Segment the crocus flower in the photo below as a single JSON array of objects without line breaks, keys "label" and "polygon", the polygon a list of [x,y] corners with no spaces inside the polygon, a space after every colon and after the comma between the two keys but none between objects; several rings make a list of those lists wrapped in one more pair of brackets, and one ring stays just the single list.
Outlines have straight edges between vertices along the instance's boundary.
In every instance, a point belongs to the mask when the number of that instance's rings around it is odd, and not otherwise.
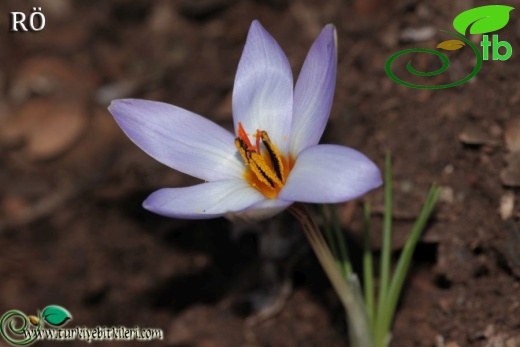
[{"label": "crocus flower", "polygon": [[329,117],[335,86],[336,64],[336,33],[333,25],[327,25],[311,47],[294,88],[291,67],[282,49],[257,20],[252,22],[237,70],[233,91],[232,106],[235,135],[208,119],[179,107],[160,102],[132,99],[114,100],[109,108],[119,125],[130,139],[153,158],[172,168],[205,181],[190,187],[160,189],[149,196],[142,205],[147,209],[164,216],[189,219],[199,219],[223,216],[254,220],[270,217],[296,202],[321,203],[339,203],[355,198],[382,184],[380,171],[372,161],[358,151],[339,145],[318,144]]}]

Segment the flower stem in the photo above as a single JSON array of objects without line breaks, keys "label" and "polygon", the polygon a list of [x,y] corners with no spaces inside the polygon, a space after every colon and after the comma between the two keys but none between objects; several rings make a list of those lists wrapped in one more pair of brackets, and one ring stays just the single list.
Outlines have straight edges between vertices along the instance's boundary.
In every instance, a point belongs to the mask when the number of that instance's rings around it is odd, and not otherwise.
[{"label": "flower stem", "polygon": [[[331,251],[333,256],[336,261],[337,265],[341,268],[343,267],[341,260],[338,248],[338,246],[334,239],[332,234],[330,224],[332,223],[328,220],[327,215],[325,209],[325,205],[319,205],[319,209],[323,225],[324,232],[327,242],[330,246]],[[342,274],[345,275],[345,273]]]},{"label": "flower stem", "polygon": [[299,221],[319,261],[344,307],[347,314],[351,346],[354,347],[374,347],[368,317],[362,297],[360,288],[357,281],[357,277],[352,274],[345,280],[327,244],[314,220],[305,205],[300,203],[295,203],[288,209]]},{"label": "flower stem", "polygon": [[345,278],[348,278],[353,272],[349,254],[348,252],[347,243],[344,235],[341,229],[338,217],[337,218],[336,210],[334,205],[329,205],[330,214],[332,222],[333,229],[336,236],[336,240],[339,245],[342,266]]}]

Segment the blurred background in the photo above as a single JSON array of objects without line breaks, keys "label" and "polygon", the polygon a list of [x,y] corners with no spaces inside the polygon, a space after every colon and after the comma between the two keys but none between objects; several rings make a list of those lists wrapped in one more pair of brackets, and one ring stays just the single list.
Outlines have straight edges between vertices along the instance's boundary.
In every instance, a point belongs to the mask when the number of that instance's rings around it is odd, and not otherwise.
[{"label": "blurred background", "polygon": [[[164,340],[147,342],[97,342],[99,346],[118,344],[126,346],[345,346],[347,337],[342,309],[308,246],[290,216],[283,216],[258,226],[234,226],[225,220],[187,221],[163,218],[141,209],[141,202],[157,188],[188,186],[197,181],[155,162],[127,139],[106,109],[112,99],[131,97],[168,102],[200,114],[232,130],[231,99],[234,76],[251,21],[257,18],[283,48],[297,77],[308,50],[323,26],[332,22],[338,30],[338,71],[334,107],[322,142],[344,144],[364,152],[382,168],[386,150],[394,156],[394,250],[399,251],[433,181],[444,188],[438,208],[417,249],[414,265],[396,317],[392,346],[520,346],[520,243],[518,198],[520,182],[520,24],[518,10],[512,11],[508,26],[494,34],[512,45],[512,57],[506,61],[485,61],[478,75],[463,85],[442,90],[423,90],[404,87],[391,80],[385,72],[385,62],[392,54],[411,47],[434,48],[439,42],[452,38],[438,30],[453,30],[452,21],[459,13],[490,2],[469,0],[448,1],[384,0],[244,0],[30,1],[2,0],[0,10],[0,314],[14,308],[31,315],[53,303],[64,307],[74,316],[67,326],[138,326],[164,329]],[[339,206],[339,213],[353,256],[360,255],[361,209],[364,200],[373,203],[373,247],[378,249],[383,195],[380,189],[353,203]],[[451,67],[442,75],[427,79],[426,84],[440,85],[465,77],[475,66],[475,55],[467,48],[447,53]],[[23,12],[29,17],[34,6],[41,7],[46,26],[39,32],[10,32],[10,12]],[[436,56],[414,55],[414,68],[431,71],[441,66]],[[406,79],[405,59],[394,62],[394,72]],[[276,313],[264,320],[250,319],[267,310]],[[64,346],[80,345],[84,342],[59,342]],[[479,48],[480,36],[469,36]],[[513,8],[518,2],[504,1]],[[41,346],[56,344],[38,341]],[[413,75],[409,81],[422,81]]]}]

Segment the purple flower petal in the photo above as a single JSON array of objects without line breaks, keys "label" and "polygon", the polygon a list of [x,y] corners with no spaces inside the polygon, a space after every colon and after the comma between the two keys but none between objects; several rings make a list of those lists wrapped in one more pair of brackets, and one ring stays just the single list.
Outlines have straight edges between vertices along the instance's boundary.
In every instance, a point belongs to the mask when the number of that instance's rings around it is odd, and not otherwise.
[{"label": "purple flower petal", "polygon": [[184,173],[204,180],[213,181],[242,177],[244,170],[243,164],[238,156],[234,142],[234,136],[223,128],[205,118],[178,107],[164,103],[158,102],[134,99],[114,100],[109,108],[121,128],[131,140],[149,155],[164,164]]},{"label": "purple flower petal", "polygon": [[204,219],[220,217],[227,213],[238,212],[243,210],[266,199],[263,195],[253,188],[245,180],[226,180],[224,181],[208,182],[188,187],[180,188],[167,188],[156,191],[149,196],[143,203],[143,207],[155,213],[169,217],[187,219]]},{"label": "purple flower petal", "polygon": [[319,145],[308,148],[300,153],[285,185],[279,195],[280,199],[313,203],[337,203],[353,199],[366,193],[382,184],[381,173],[377,166],[362,153],[347,147],[335,145]]},{"label": "purple flower petal", "polygon": [[335,86],[337,58],[336,47],[336,32],[333,25],[327,25],[322,31],[312,46],[307,56],[296,84],[294,94],[293,116],[292,125],[290,150],[292,155],[296,156],[307,147],[318,144],[327,122],[331,109]]},{"label": "purple flower petal", "polygon": [[279,199],[265,199],[243,211],[236,213],[230,213],[225,215],[226,218],[233,222],[237,222],[248,223],[255,222],[270,218],[286,209],[288,207],[294,202],[292,201],[287,201]]},{"label": "purple flower petal", "polygon": [[258,21],[253,21],[249,31],[243,54],[240,60],[235,80],[232,103],[235,132],[238,132],[238,122],[241,122],[247,134],[253,134],[258,130],[264,130],[268,132],[271,140],[282,153],[286,154],[288,150],[291,125],[293,97],[293,79],[291,69],[287,58],[280,47]]}]

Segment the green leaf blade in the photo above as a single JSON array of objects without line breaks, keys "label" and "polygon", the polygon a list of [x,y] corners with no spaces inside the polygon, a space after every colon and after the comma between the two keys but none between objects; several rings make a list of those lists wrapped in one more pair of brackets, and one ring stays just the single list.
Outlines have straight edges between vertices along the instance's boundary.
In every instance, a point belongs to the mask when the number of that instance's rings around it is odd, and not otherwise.
[{"label": "green leaf blade", "polygon": [[370,234],[370,227],[371,207],[370,203],[365,203],[364,210],[364,238],[363,261],[363,275],[365,304],[367,311],[372,330],[372,334],[374,334],[375,305],[374,284],[374,277],[373,262],[372,251],[370,241],[371,241]]},{"label": "green leaf blade", "polygon": [[51,325],[55,326],[59,326],[64,324],[68,320],[72,318],[72,316],[69,311],[64,308],[60,306],[54,305],[50,305],[45,308],[42,313],[42,316],[45,321]]},{"label": "green leaf blade", "polygon": [[387,314],[385,311],[387,305],[388,291],[391,274],[391,263],[392,235],[392,161],[390,152],[387,152],[385,159],[384,186],[384,206],[383,229],[383,238],[381,248],[380,281],[377,303],[377,307],[375,315],[375,332],[376,346],[381,347],[386,345],[385,341],[388,339],[388,329],[384,327],[383,323]]},{"label": "green leaf blade", "polygon": [[506,26],[510,18],[509,14],[514,8],[510,6],[502,5],[487,5],[485,6],[477,7],[463,12],[456,17],[453,22],[453,25],[456,30],[463,35],[465,35],[468,28],[470,29],[469,34],[484,34],[499,30]]},{"label": "green leaf blade", "polygon": [[386,314],[381,323],[383,327],[383,330],[389,332],[391,325],[402,289],[405,280],[409,269],[414,251],[427,222],[431,215],[441,192],[441,189],[435,184],[433,184],[429,192],[428,196],[407,240],[402,251],[396,266],[391,282],[386,304],[384,310]]}]

